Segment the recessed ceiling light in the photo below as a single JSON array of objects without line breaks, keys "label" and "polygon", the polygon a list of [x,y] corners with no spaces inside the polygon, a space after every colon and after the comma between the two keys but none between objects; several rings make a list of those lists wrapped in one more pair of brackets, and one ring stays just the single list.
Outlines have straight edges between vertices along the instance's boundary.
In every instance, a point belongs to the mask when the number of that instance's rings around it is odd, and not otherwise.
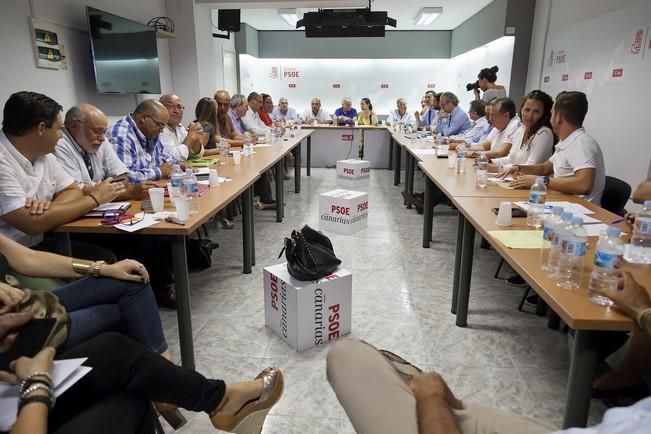
[{"label": "recessed ceiling light", "polygon": [[415,25],[429,25],[434,21],[441,15],[443,8],[441,7],[425,7],[421,8],[415,19]]}]

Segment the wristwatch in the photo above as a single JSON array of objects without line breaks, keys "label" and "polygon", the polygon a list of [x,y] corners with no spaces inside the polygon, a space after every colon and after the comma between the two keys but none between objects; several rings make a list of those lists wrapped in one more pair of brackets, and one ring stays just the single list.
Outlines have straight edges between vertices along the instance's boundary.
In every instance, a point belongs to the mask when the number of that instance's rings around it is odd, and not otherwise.
[{"label": "wristwatch", "polygon": [[542,179],[543,177],[543,182],[545,186],[548,186],[550,181],[550,178],[547,176],[543,176]]}]

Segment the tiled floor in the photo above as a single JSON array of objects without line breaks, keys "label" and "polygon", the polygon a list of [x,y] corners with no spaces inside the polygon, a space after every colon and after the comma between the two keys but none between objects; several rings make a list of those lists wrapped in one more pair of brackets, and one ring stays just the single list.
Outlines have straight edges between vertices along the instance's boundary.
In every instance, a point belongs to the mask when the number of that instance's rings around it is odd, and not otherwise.
[{"label": "tiled floor", "polygon": [[[393,187],[392,171],[373,171],[369,193],[368,228],[350,237],[328,233],[345,268],[353,272],[353,301],[352,336],[398,353],[425,369],[434,369],[442,373],[457,397],[545,419],[560,426],[564,406],[569,354],[566,335],[547,329],[545,319],[516,311],[522,289],[509,287],[492,277],[500,257],[495,252],[476,248],[468,328],[457,328],[449,310],[457,217],[448,207],[436,208],[434,240],[430,249],[421,248],[422,216],[402,206],[401,187]],[[334,169],[313,169],[311,178],[303,177],[303,191],[300,195],[293,194],[293,179],[286,183],[286,217],[283,223],[275,223],[275,212],[255,211],[256,264],[251,275],[241,274],[241,230],[239,218],[233,231],[215,231],[211,237],[221,244],[214,254],[212,269],[190,274],[197,369],[208,376],[232,382],[253,377],[266,365],[281,366],[286,376],[285,394],[268,418],[263,432],[278,434],[355,433],[325,378],[325,360],[328,345],[297,353],[264,326],[262,271],[264,266],[278,263],[284,236],[306,223],[318,229],[318,194],[336,188]],[[175,312],[165,311],[161,315],[174,356],[179,355]],[[192,433],[214,432],[205,415],[185,412],[190,422],[181,432]],[[600,420],[603,408],[596,403],[591,410],[591,421]],[[416,188],[422,190],[422,178],[417,175]]]}]

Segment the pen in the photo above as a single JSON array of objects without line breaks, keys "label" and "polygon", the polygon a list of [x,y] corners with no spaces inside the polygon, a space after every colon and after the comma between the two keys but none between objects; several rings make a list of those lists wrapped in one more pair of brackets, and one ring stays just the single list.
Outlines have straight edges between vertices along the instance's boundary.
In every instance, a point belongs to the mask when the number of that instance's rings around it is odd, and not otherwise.
[{"label": "pen", "polygon": [[625,218],[620,218],[622,219],[615,220],[610,223],[612,225],[618,224],[625,221],[627,219]]}]

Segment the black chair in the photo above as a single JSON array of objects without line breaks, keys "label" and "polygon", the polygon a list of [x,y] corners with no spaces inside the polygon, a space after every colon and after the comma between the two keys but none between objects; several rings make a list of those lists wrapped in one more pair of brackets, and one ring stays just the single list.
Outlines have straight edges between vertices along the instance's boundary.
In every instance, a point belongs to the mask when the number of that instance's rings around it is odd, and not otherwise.
[{"label": "black chair", "polygon": [[625,206],[631,194],[632,190],[631,186],[623,180],[606,175],[605,186],[601,201],[601,207],[613,213],[623,216],[626,214]]}]

